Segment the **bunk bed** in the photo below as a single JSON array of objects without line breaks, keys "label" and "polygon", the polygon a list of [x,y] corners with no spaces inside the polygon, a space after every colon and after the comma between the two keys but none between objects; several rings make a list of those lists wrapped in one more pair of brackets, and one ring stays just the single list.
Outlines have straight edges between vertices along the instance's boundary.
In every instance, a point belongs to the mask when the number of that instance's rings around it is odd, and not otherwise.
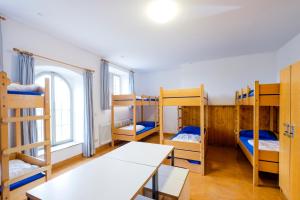
[{"label": "bunk bed", "polygon": [[[279,152],[278,129],[278,117],[280,93],[280,83],[268,84],[260,84],[259,81],[255,81],[254,85],[254,89],[250,89],[250,87],[243,88],[235,93],[236,111],[236,135],[237,143],[240,147],[253,167],[253,185],[260,185],[259,172],[266,172],[275,174],[279,174]],[[246,106],[253,107],[253,125],[251,125],[254,129],[246,130],[241,129],[241,118],[244,114],[240,111]],[[267,128],[265,125],[264,129],[261,129],[262,121],[262,116],[260,113],[263,107],[269,109],[267,117],[269,122]]]},{"label": "bunk bed", "polygon": [[[136,96],[135,94],[130,94],[128,95],[112,95],[111,114],[111,126],[112,142],[112,146],[114,146],[115,141],[119,140],[124,141],[138,141],[150,135],[159,131],[159,124],[158,117],[159,119],[158,113],[159,114],[158,108],[159,102],[159,98],[155,96],[148,96],[144,95],[140,96]],[[116,126],[115,121],[115,107],[132,107],[133,120],[130,125],[121,127]],[[144,117],[145,111],[144,107],[148,107],[152,106],[154,109],[154,121],[144,121]],[[138,117],[137,108],[140,107],[140,119],[139,123],[137,120]]]},{"label": "bunk bed", "polygon": [[[174,155],[175,159],[173,164],[176,166],[190,169],[193,172],[199,173],[203,175],[205,174],[205,158],[206,144],[208,136],[208,96],[204,89],[204,84],[199,87],[200,88],[167,90],[160,88],[160,143],[163,144],[175,146]],[[178,109],[178,133],[174,134],[165,133],[163,125],[164,123],[164,107],[168,107],[170,106],[176,106]],[[191,117],[186,117],[187,111]]]},{"label": "bunk bed", "polygon": [[[1,108],[0,113],[1,120],[0,124],[1,128],[1,180],[1,189],[0,191],[2,200],[14,199],[18,199],[22,196],[25,196],[26,191],[50,179],[51,173],[51,156],[50,149],[51,145],[50,138],[50,119],[49,86],[49,80],[45,80],[45,89],[32,85],[23,86],[11,83],[5,72],[0,72],[0,104]],[[43,120],[44,136],[43,141],[41,141],[29,144],[22,144],[22,137],[21,133],[22,123],[28,121],[34,121],[36,120]],[[44,159],[40,159],[26,154],[24,152],[37,147],[43,147],[44,151]],[[27,116],[22,115],[22,109],[34,109],[39,108],[43,110],[43,115]],[[10,138],[11,128],[14,124],[14,133],[15,137],[14,146],[10,145]]]}]

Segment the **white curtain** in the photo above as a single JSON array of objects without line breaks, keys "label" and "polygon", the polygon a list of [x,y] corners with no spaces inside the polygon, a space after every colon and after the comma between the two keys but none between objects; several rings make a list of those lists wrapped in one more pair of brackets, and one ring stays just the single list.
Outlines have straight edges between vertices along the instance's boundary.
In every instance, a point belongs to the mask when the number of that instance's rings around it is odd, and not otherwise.
[{"label": "white curtain", "polygon": [[[19,53],[21,54],[18,54],[18,82],[25,85],[29,84],[33,84],[35,81],[35,79],[34,74],[35,76],[34,67],[34,57],[26,54]],[[23,122],[22,125],[22,140],[23,144],[27,144],[34,143],[38,141],[37,134],[37,125],[35,120],[33,121]],[[36,115],[35,110],[36,109],[22,109],[22,116],[32,116]],[[31,151],[24,152],[33,156],[37,156],[37,150],[38,149],[35,148],[31,149],[29,150]]]},{"label": "white curtain", "polygon": [[103,60],[101,60],[100,73],[100,100],[101,110],[106,110],[110,109],[110,102],[109,83],[109,64],[107,61]]},{"label": "white curtain", "polygon": [[85,71],[84,74],[84,138],[83,151],[83,155],[86,157],[90,157],[95,154],[94,135],[94,129],[93,108],[93,73],[90,71]]}]

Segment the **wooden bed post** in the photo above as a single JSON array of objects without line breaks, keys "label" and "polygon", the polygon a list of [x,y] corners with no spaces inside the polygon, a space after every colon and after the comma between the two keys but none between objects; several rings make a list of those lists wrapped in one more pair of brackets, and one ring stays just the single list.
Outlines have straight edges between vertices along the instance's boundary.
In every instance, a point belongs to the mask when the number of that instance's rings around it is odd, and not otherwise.
[{"label": "wooden bed post", "polygon": [[204,106],[204,86],[205,85],[201,84],[200,89],[200,96],[201,94],[200,101],[200,123],[201,139],[200,152],[201,159],[200,157],[201,163],[201,175],[204,175],[205,173],[205,126],[204,111],[205,113]]},{"label": "wooden bed post", "polygon": [[159,116],[160,132],[160,144],[163,144],[164,137],[163,128],[163,123],[164,125],[163,120],[163,89],[164,88],[160,87],[159,105]]},{"label": "wooden bed post", "polygon": [[134,92],[133,97],[133,129],[134,141],[136,141],[136,136],[137,136],[136,132],[136,128],[137,120],[136,116],[137,112],[136,114],[137,109],[136,100],[136,96]]},{"label": "wooden bed post", "polygon": [[274,108],[272,105],[270,108],[270,129],[269,127],[270,131],[274,132],[272,131],[274,131]]},{"label": "wooden bed post", "polygon": [[112,138],[111,144],[114,149],[115,144],[114,139],[114,132],[113,132],[115,128],[114,119],[114,107],[113,94],[112,96],[111,111],[111,138],[112,136],[111,140]]},{"label": "wooden bed post", "polygon": [[254,96],[255,100],[254,105],[254,121],[253,119],[254,125],[254,137],[253,142],[254,146],[253,163],[253,183],[255,186],[259,185],[259,125],[260,127],[259,120],[260,103],[259,99],[260,91],[259,85],[259,81],[255,81],[255,92]]},{"label": "wooden bed post", "polygon": [[142,97],[141,102],[141,120],[143,123],[144,120],[144,116],[143,118],[144,113],[144,109],[143,104],[144,106],[143,100],[144,102],[144,97],[142,94],[141,99]]},{"label": "wooden bed post", "polygon": [[240,112],[239,97],[239,93],[237,90],[236,95],[236,101],[235,99],[236,107],[236,146],[239,140],[240,126]]},{"label": "wooden bed post", "polygon": [[[51,147],[50,128],[50,109],[49,90],[49,80],[48,77],[45,81],[45,85],[44,100],[44,116],[48,116],[48,117],[44,119],[44,137],[45,141],[49,141],[49,143],[48,144],[44,146],[44,153],[45,151],[44,157],[46,165],[49,166],[51,166]],[[47,171],[46,172],[46,178],[47,182],[50,178],[51,176],[51,167],[49,167]]]},{"label": "wooden bed post", "polygon": [[[7,118],[8,116],[8,109],[6,103],[7,89],[7,85],[9,85],[9,82],[7,76],[5,72],[0,72],[0,103],[1,109],[0,111],[1,115],[1,131],[0,135],[1,141],[1,150],[2,152],[8,148],[9,147],[8,142],[8,124],[3,122],[2,123],[2,119]],[[9,179],[9,155],[5,155],[1,152],[1,185],[2,189],[1,196],[1,200],[7,200],[9,197],[9,186],[5,186],[6,181],[10,180]]]}]

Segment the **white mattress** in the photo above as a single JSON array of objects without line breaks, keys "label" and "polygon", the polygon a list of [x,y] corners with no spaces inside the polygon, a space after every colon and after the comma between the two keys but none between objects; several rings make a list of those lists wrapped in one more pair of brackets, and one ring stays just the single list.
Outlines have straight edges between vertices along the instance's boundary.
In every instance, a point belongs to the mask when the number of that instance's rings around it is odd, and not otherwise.
[{"label": "white mattress", "polygon": [[180,134],[173,138],[172,140],[175,141],[189,142],[198,143],[200,142],[200,137],[199,135],[191,134],[187,134],[184,133]]},{"label": "white mattress", "polygon": [[[259,140],[259,150],[274,151],[280,152],[279,151],[279,141],[267,140]],[[249,140],[248,139],[248,143],[253,146],[253,139]]]},{"label": "white mattress", "polygon": [[7,89],[11,91],[24,91],[22,92],[26,91],[41,92],[43,92],[43,88],[38,85],[33,84],[31,85],[23,85],[15,83],[11,83],[8,87]]},{"label": "white mattress", "polygon": [[[10,179],[12,179],[23,175],[26,174],[26,173],[38,168],[38,166],[29,164],[21,160],[15,159],[17,160],[10,160],[9,163],[9,175]],[[1,175],[1,170],[0,172],[0,177]]]},{"label": "white mattress", "polygon": [[[132,131],[134,128],[134,126],[132,125],[128,125],[130,126],[121,127],[120,129],[124,130],[128,130]],[[136,125],[136,130],[137,132],[143,130],[145,127],[141,125]]]}]

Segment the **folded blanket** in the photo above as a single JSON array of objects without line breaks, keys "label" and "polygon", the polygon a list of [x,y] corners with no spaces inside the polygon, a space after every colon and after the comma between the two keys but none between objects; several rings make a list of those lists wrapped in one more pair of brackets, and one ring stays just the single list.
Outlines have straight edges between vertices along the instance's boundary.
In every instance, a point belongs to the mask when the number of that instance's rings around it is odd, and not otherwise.
[{"label": "folded blanket", "polygon": [[[10,160],[9,163],[9,175],[10,179],[12,179],[23,175],[33,170],[38,168],[38,166],[29,164],[21,160]],[[1,176],[1,171],[0,174]]]},{"label": "folded blanket", "polygon": [[200,137],[199,135],[184,133],[180,133],[182,134],[179,134],[172,139],[174,141],[190,142],[192,142],[196,143],[200,142]]},{"label": "folded blanket", "polygon": [[[124,130],[128,130],[132,131],[134,128],[134,126],[132,125],[128,125],[130,126],[121,127],[120,129]],[[137,132],[143,130],[145,127],[141,125],[136,125],[136,130]]]},{"label": "folded blanket", "polygon": [[[279,141],[277,140],[259,140],[259,150],[274,151],[280,152],[279,151]],[[248,143],[253,146],[253,139],[249,139],[251,140],[248,140]]]},{"label": "folded blanket", "polygon": [[19,91],[24,92],[28,91],[33,92],[44,92],[43,88],[41,86],[33,84],[29,85],[23,85],[15,83],[12,83],[7,87],[8,91]]}]

